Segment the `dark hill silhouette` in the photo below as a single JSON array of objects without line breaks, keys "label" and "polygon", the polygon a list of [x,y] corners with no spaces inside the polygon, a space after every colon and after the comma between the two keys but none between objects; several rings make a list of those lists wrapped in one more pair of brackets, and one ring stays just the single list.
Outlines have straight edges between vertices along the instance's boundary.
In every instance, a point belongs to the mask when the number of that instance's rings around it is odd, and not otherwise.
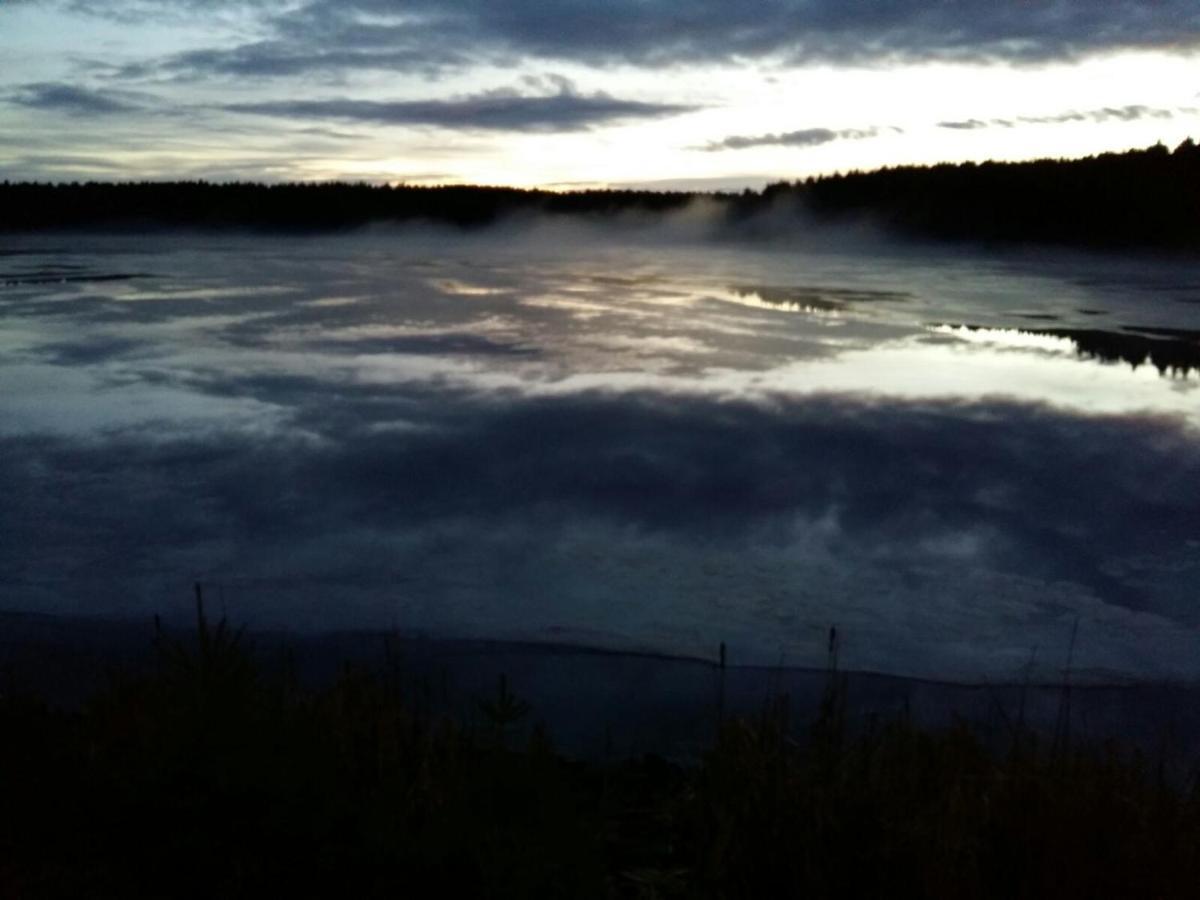
[{"label": "dark hill silhouette", "polygon": [[[768,211],[793,210],[830,222],[864,219],[901,234],[944,240],[1049,243],[1093,247],[1197,252],[1200,248],[1200,148],[1189,139],[1172,151],[1162,146],[1072,160],[1042,160],[1018,163],[987,162],[889,168],[776,183],[759,192],[709,195],[732,225]],[[165,182],[44,184],[0,183],[0,232],[64,229],[189,227],[207,229],[320,230],[352,228],[370,223],[426,220],[463,227],[485,226],[511,214],[609,216],[622,213],[660,214],[683,209],[698,193],[603,190],[564,192],[476,186],[382,186],[342,183],[265,185],[249,183]]]}]

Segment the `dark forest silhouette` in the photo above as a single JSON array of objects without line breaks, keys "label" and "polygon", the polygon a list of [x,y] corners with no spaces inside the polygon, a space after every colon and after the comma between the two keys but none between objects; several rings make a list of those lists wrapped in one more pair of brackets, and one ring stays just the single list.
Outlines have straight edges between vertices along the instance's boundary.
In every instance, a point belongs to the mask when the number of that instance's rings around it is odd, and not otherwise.
[{"label": "dark forest silhouette", "polygon": [[1171,151],[1161,144],[1142,150],[1104,154],[1077,160],[1043,160],[1019,163],[943,164],[930,167],[902,167],[817,178],[800,183],[769,185],[763,196],[797,196],[818,216],[833,218],[864,215],[898,231],[945,239],[1045,242],[1094,246],[1200,250],[1200,148],[1190,138]]},{"label": "dark forest silhouette", "polygon": [[609,190],[562,193],[489,186],[393,186],[332,182],[328,183],[268,185],[251,183],[216,184],[200,182],[73,183],[69,184],[9,183],[0,184],[0,229],[12,231],[64,228],[163,226],[205,228],[247,227],[274,230],[318,230],[350,228],[372,223],[423,220],[465,227],[483,226],[515,214],[610,215],[625,212],[665,213],[686,206],[694,194]]},{"label": "dark forest silhouette", "polygon": [[1074,342],[1080,355],[1106,362],[1125,362],[1135,369],[1144,364],[1152,365],[1161,375],[1186,376],[1195,370],[1200,372],[1200,336],[1195,332],[1179,332],[1161,336],[1151,337],[1142,335],[1091,329],[1050,329],[1041,333],[1066,338]]},{"label": "dark forest silhouette", "polygon": [[[1023,328],[1018,330],[1021,334],[1055,337],[1071,341],[1081,357],[1109,363],[1126,363],[1134,370],[1143,365],[1152,365],[1162,376],[1187,377],[1194,371],[1200,372],[1200,332],[1184,329],[1126,327],[1123,331],[1071,328]],[[986,330],[987,326],[966,325],[960,326],[971,331]]]},{"label": "dark forest silhouette", "polygon": [[[758,192],[710,195],[731,225],[766,212],[794,211],[832,222],[865,220],[905,235],[954,240],[1044,242],[1091,247],[1194,251],[1200,248],[1200,148],[1190,138],[1172,151],[1162,145],[1074,160],[1042,160],[1018,163],[989,162],[896,167],[775,183]],[[372,223],[424,220],[464,227],[483,226],[515,214],[608,216],[621,213],[660,214],[680,210],[701,195],[693,193],[610,190],[564,192],[476,186],[395,186],[341,183],[264,185],[251,183],[163,182],[45,184],[0,183],[0,232],[93,228],[244,228],[274,230],[345,229]]]}]

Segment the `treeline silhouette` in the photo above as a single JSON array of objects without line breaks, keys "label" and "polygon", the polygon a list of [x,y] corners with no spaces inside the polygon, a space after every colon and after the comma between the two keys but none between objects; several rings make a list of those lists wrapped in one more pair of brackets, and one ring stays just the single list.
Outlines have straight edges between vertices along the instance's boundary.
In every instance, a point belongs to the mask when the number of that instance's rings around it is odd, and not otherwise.
[{"label": "treeline silhouette", "polygon": [[1159,336],[1151,337],[1141,335],[1089,329],[1051,329],[1045,333],[1068,338],[1074,342],[1080,355],[1106,362],[1124,362],[1136,370],[1140,365],[1150,364],[1162,375],[1186,377],[1193,371],[1200,371],[1200,333],[1159,329]]},{"label": "treeline silhouette", "polygon": [[[1151,365],[1162,376],[1186,378],[1194,371],[1200,373],[1200,331],[1181,329],[1143,327],[1121,331],[1073,328],[1021,328],[1018,333],[1063,338],[1073,343],[1079,356],[1108,363],[1125,363],[1135,370],[1144,365]],[[984,330],[984,326],[961,326],[971,331]]]},{"label": "treeline silhouette", "polygon": [[1200,878],[1200,789],[1172,784],[1152,758],[1072,742],[1066,729],[1051,743],[1015,723],[1007,752],[990,751],[964,724],[942,732],[922,730],[906,717],[854,728],[846,721],[846,678],[831,663],[825,697],[807,730],[790,724],[786,698],[768,703],[758,721],[726,721],[699,763],[683,767],[655,757],[595,764],[560,755],[503,678],[492,697],[478,699],[475,720],[459,721],[433,711],[429,684],[407,681],[401,668],[346,670],[324,688],[301,688],[286,661],[279,672],[264,670],[224,621],[211,628],[202,616],[192,641],[160,635],[158,664],[148,671],[119,671],[90,701],[75,709],[57,709],[9,684],[0,690],[0,897],[317,897],[475,896],[496,898],[1035,897],[1194,897]]},{"label": "treeline silhouette", "polygon": [[655,215],[681,210],[699,196],[708,196],[731,226],[767,212],[793,211],[831,222],[863,219],[902,234],[946,240],[1044,242],[1095,247],[1194,251],[1200,248],[1200,148],[1190,138],[1172,151],[1162,145],[1074,160],[1044,160],[1016,163],[989,162],[895,167],[770,184],[760,192],[702,195],[696,193],[613,190],[558,192],[499,187],[384,185],[339,183],[266,185],[250,183],[160,182],[46,184],[0,183],[0,231],[112,228],[241,228],[275,230],[346,229],[373,223],[425,220],[465,227],[484,226],[513,215],[611,216],[624,213]]},{"label": "treeline silhouette", "polygon": [[801,182],[770,185],[764,191],[764,198],[796,197],[813,213],[828,220],[864,216],[889,229],[941,239],[1059,243],[1105,248],[1153,248],[1194,251],[1200,249],[1200,148],[1190,138],[1171,151],[1161,144],[1142,150],[1105,154],[1074,160],[1044,160],[1016,163],[988,162],[899,167],[814,178]]},{"label": "treeline silhouette", "polygon": [[490,186],[431,186],[351,184],[339,182],[302,184],[210,183],[188,182],[71,183],[67,184],[3,183],[0,187],[0,229],[11,231],[113,227],[247,228],[277,230],[311,230],[344,229],[375,223],[423,220],[465,227],[483,226],[515,214],[610,215],[627,212],[661,213],[685,207],[694,195],[682,193],[604,190],[561,193]]}]

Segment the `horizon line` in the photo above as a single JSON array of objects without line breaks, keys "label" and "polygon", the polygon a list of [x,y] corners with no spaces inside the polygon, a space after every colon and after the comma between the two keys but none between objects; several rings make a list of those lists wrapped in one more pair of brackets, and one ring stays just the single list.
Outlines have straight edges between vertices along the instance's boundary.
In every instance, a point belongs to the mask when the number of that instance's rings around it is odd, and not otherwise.
[{"label": "horizon line", "polygon": [[[1017,160],[971,159],[885,165],[867,169],[852,168],[794,177],[761,175],[753,178],[767,182],[760,189],[747,186],[707,190],[651,186],[660,183],[668,186],[675,178],[641,182],[553,182],[530,186],[499,183],[449,181],[423,181],[320,178],[308,180],[251,180],[174,177],[138,179],[93,177],[65,181],[1,178],[0,187],[33,186],[69,187],[82,185],[127,186],[162,185],[200,185],[216,187],[248,186],[261,188],[343,186],[376,188],[432,190],[447,189],[471,189],[535,194],[539,193],[563,195],[611,192],[721,197],[749,193],[763,194],[772,185],[801,185],[812,181],[901,170],[929,170],[938,168],[988,165],[1015,166],[1042,163],[1062,163],[1081,162],[1106,157],[1148,152],[1161,148],[1169,153],[1197,142],[1189,136],[1173,149],[1160,140],[1151,145],[1130,147],[1077,156],[1037,156]],[[721,180],[680,177],[679,182]]]}]

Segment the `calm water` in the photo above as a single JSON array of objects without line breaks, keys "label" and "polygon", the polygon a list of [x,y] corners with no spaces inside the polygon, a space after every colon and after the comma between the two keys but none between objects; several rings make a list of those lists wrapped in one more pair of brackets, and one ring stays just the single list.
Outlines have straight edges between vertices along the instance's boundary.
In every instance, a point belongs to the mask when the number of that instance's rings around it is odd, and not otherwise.
[{"label": "calm water", "polygon": [[1076,621],[1075,669],[1085,678],[1200,676],[1200,266],[1029,255],[1002,257],[918,254],[857,242],[724,246],[664,234],[536,227],[472,237],[419,230],[332,238],[84,237],[3,238],[0,258],[0,608],[105,615],[186,615],[194,579],[239,622],[309,628],[392,625],[436,634],[555,640],[709,655],[725,640],[734,662],[820,664],[831,623],[843,634],[843,664],[895,673],[958,678],[1052,676],[1062,667]]}]

